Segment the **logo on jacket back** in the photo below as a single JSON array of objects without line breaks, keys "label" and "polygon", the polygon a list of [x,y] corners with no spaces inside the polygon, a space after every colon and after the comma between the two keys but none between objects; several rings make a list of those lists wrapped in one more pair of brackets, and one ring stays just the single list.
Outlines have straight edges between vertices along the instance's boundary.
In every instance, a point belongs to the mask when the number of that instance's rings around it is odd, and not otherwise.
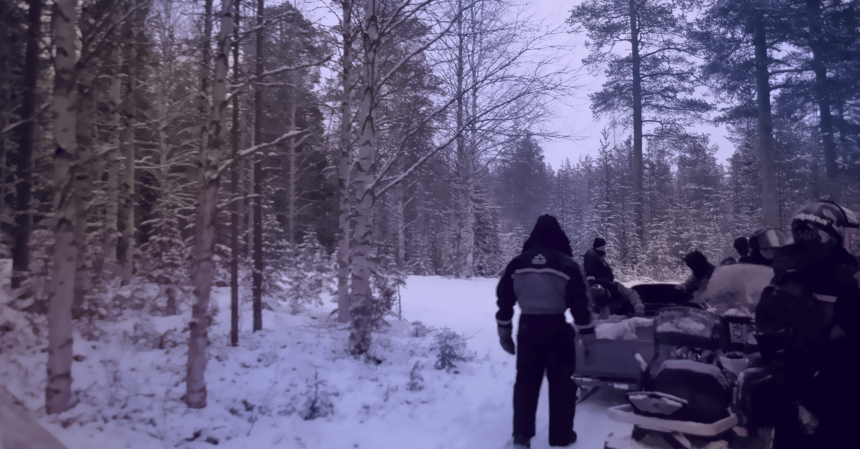
[{"label": "logo on jacket back", "polygon": [[537,265],[541,265],[546,264],[547,260],[546,259],[542,254],[539,254],[533,258],[531,262]]}]

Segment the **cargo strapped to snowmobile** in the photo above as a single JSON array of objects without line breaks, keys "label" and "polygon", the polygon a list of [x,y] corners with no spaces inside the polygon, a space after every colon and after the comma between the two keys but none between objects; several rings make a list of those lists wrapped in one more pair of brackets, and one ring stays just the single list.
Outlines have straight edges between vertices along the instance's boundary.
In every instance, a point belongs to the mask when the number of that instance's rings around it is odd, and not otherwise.
[{"label": "cargo strapped to snowmobile", "polygon": [[710,350],[718,349],[720,345],[718,329],[720,321],[718,316],[708,311],[684,306],[662,308],[654,318],[654,355],[648,363],[646,368],[641,374],[639,390],[650,390],[651,380],[651,372],[660,354],[660,345],[696,348]]}]

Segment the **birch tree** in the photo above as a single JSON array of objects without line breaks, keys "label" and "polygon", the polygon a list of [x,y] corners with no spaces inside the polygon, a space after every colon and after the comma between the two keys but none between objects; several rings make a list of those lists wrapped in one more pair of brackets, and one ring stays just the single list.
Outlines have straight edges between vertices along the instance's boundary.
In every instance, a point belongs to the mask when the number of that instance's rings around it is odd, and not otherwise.
[{"label": "birch tree", "polygon": [[[224,142],[223,117],[227,104],[227,81],[228,59],[233,31],[233,17],[234,11],[231,0],[223,0],[220,14],[220,28],[216,43],[215,72],[212,89],[211,116],[207,125],[205,137],[200,146],[200,154],[202,167],[195,226],[194,265],[194,293],[195,303],[192,310],[192,320],[189,326],[190,330],[186,386],[186,403],[191,408],[204,408],[207,403],[207,393],[204,375],[206,367],[206,349],[208,345],[208,327],[210,323],[209,306],[212,285],[215,275],[214,255],[216,211]],[[212,0],[206,0],[206,34],[203,41],[209,42],[211,30],[210,20],[212,8]]]},{"label": "birch tree", "polygon": [[71,308],[74,295],[75,275],[79,242],[76,238],[75,225],[83,206],[74,181],[79,161],[76,137],[76,116],[74,110],[76,95],[75,65],[77,57],[77,0],[57,0],[55,4],[52,17],[55,44],[53,105],[54,115],[53,125],[54,145],[54,198],[53,205],[55,214],[54,237],[54,257],[48,320],[49,327],[46,396],[46,410],[49,415],[61,413],[72,407],[71,398],[73,341]]},{"label": "birch tree", "polygon": [[350,308],[349,283],[350,218],[351,214],[350,175],[352,164],[352,126],[353,122],[352,103],[355,82],[353,69],[355,32],[353,28],[353,16],[354,0],[341,0],[340,5],[342,9],[341,24],[341,36],[340,81],[341,87],[338,168],[338,227],[339,231],[337,252],[338,270],[337,279],[338,287],[338,322],[343,323],[351,322]]}]

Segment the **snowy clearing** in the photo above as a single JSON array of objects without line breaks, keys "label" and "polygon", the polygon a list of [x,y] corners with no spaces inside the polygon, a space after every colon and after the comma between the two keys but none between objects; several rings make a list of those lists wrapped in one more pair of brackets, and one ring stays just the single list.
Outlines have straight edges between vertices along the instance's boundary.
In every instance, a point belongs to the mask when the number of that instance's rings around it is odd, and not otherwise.
[{"label": "snowy clearing", "polygon": [[[240,448],[259,447],[341,449],[345,448],[476,449],[502,448],[510,444],[515,357],[507,355],[498,345],[495,320],[495,279],[457,280],[434,277],[410,277],[402,295],[403,321],[389,320],[392,326],[376,334],[372,354],[382,360],[380,365],[362,363],[346,355],[348,328],[328,316],[336,306],[327,299],[324,305],[292,316],[286,307],[264,313],[264,331],[251,334],[250,304],[244,304],[239,347],[229,347],[229,290],[215,290],[218,312],[212,331],[207,372],[208,406],[201,410],[189,410],[183,402],[187,331],[182,332],[189,316],[149,317],[139,313],[115,322],[99,322],[102,337],[89,342],[76,332],[73,374],[77,406],[61,415],[44,415],[45,360],[45,331],[36,336],[24,316],[4,309],[0,321],[12,320],[17,328],[0,338],[0,373],[10,391],[34,410],[40,422],[71,449],[110,448]],[[609,432],[627,435],[632,427],[609,420],[605,414],[607,406],[624,403],[623,391],[599,391],[577,407],[575,427],[580,439],[573,447],[600,449]],[[435,330],[446,327],[465,336],[474,358],[449,371],[434,369],[433,333],[415,337],[416,320]],[[547,387],[544,381],[537,417],[537,434],[531,443],[534,449],[548,448],[548,412]],[[410,375],[419,361],[418,378]],[[322,417],[305,420],[311,413]]]}]

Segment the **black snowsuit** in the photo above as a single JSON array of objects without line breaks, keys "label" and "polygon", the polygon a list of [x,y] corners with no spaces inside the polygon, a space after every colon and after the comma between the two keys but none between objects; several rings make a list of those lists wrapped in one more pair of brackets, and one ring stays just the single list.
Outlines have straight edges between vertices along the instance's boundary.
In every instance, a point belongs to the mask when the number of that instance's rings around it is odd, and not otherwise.
[{"label": "black snowsuit", "polygon": [[498,309],[496,317],[500,327],[510,323],[514,314],[514,304],[518,302],[522,311],[517,336],[517,371],[513,402],[514,408],[513,435],[528,438],[535,436],[535,418],[541,383],[545,373],[549,384],[549,408],[550,412],[549,443],[553,446],[564,446],[572,442],[577,387],[572,378],[576,364],[575,342],[576,331],[565,319],[564,313],[569,308],[581,334],[594,334],[594,328],[588,308],[589,298],[583,273],[579,266],[570,256],[571,252],[567,238],[560,229],[539,220],[522,253],[508,264],[497,287]]},{"label": "black snowsuit", "polygon": [[701,293],[705,290],[710,279],[716,267],[708,261],[704,255],[698,251],[694,251],[685,256],[685,262],[692,272],[681,284],[685,289],[686,295],[692,295],[692,300],[698,297],[697,293]]},{"label": "black snowsuit", "polygon": [[599,283],[609,289],[614,282],[614,275],[611,268],[605,260],[605,253],[590,248],[583,257],[584,261],[584,269],[586,277],[593,277]]},{"label": "black snowsuit", "polygon": [[622,284],[616,281],[613,284],[613,289],[605,289],[599,290],[594,287],[591,288],[591,298],[592,300],[591,309],[593,313],[600,313],[604,307],[608,307],[609,314],[614,315],[622,315],[633,316],[636,306],[643,304],[639,295],[635,290],[626,287]]},{"label": "black snowsuit", "polygon": [[[776,273],[770,285],[764,290],[756,309],[756,325],[765,335],[759,339],[763,358],[768,361],[776,374],[775,393],[769,413],[774,419],[775,435],[774,449],[850,447],[856,438],[856,426],[860,419],[860,394],[856,385],[857,360],[860,354],[860,328],[857,321],[860,316],[860,263],[840,246],[822,260],[816,260],[794,243],[778,250],[773,265]],[[819,420],[819,428],[811,435],[805,434],[799,424],[798,405],[802,405]],[[779,338],[772,337],[781,329],[788,329],[788,333]]]}]

